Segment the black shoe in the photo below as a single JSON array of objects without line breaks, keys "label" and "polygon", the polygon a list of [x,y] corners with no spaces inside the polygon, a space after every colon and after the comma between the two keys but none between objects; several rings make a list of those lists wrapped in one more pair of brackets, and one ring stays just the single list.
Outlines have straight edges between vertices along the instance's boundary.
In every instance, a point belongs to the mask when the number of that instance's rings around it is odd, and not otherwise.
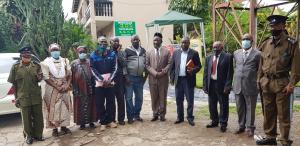
[{"label": "black shoe", "polygon": [[133,124],[134,122],[134,120],[130,119],[132,120],[128,120],[128,124]]},{"label": "black shoe", "polygon": [[207,128],[211,128],[218,127],[218,124],[216,123],[209,123],[211,124],[207,124],[206,127]]},{"label": "black shoe", "polygon": [[34,137],[34,140],[39,141],[43,141],[46,140],[42,137]]},{"label": "black shoe", "polygon": [[222,126],[221,125],[220,130],[222,133],[226,132],[227,128],[226,126]]},{"label": "black shoe", "polygon": [[160,118],[160,122],[161,120],[162,122],[166,121],[166,118],[163,116],[161,116]]},{"label": "black shoe", "polygon": [[89,127],[93,129],[96,128],[95,124],[94,123],[90,123],[89,126]]},{"label": "black shoe", "polygon": [[158,116],[154,116],[151,120],[151,122],[157,121],[158,120]]},{"label": "black shoe", "polygon": [[258,145],[277,145],[277,142],[275,138],[264,138],[260,140],[257,140],[256,143]]},{"label": "black shoe", "polygon": [[136,121],[143,122],[143,119],[140,117],[135,118]]},{"label": "black shoe", "polygon": [[32,144],[33,142],[33,138],[31,137],[27,137],[26,140],[27,145],[28,144]]},{"label": "black shoe", "polygon": [[189,125],[194,126],[195,126],[195,124],[193,120],[188,120]]},{"label": "black shoe", "polygon": [[119,121],[118,124],[121,125],[125,125],[125,122],[123,121]]},{"label": "black shoe", "polygon": [[178,119],[173,123],[175,124],[179,124],[185,121],[183,120]]},{"label": "black shoe", "polygon": [[83,130],[85,129],[85,124],[80,125],[80,128],[78,129]]},{"label": "black shoe", "polygon": [[58,129],[53,129],[52,136],[54,137],[58,137],[59,136]]},{"label": "black shoe", "polygon": [[68,134],[72,133],[71,132],[71,130],[69,128],[65,127],[61,127],[61,130],[63,135]]},{"label": "black shoe", "polygon": [[240,134],[245,132],[245,128],[239,128],[236,132],[235,130],[235,134]]}]

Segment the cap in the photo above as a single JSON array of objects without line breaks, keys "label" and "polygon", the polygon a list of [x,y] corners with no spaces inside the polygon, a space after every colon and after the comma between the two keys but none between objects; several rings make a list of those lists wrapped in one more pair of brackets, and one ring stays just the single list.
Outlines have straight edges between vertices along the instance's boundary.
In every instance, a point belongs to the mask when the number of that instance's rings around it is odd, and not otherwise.
[{"label": "cap", "polygon": [[284,23],[285,25],[287,18],[288,20],[288,17],[280,15],[272,15],[268,17],[267,16],[267,20],[268,20],[270,25],[279,24],[280,23]]},{"label": "cap", "polygon": [[25,46],[21,48],[17,51],[21,54],[24,54],[29,52],[30,54],[32,50],[33,49],[29,46]]}]

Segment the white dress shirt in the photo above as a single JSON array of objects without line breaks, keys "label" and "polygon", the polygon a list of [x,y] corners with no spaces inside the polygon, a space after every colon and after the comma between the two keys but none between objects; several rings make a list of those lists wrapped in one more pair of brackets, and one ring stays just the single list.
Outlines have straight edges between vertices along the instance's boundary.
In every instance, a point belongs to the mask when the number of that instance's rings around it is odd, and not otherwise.
[{"label": "white dress shirt", "polygon": [[218,66],[218,64],[219,58],[221,54],[219,54],[217,58],[216,58],[215,54],[213,57],[213,61],[214,63],[215,59],[217,59],[216,68],[215,74],[213,74],[215,75],[211,74],[211,79],[216,80],[217,80]]},{"label": "white dress shirt", "polygon": [[180,67],[179,76],[184,76],[182,77],[186,76],[186,67],[187,59],[188,51],[190,50],[184,51],[182,49],[181,56],[181,60]]}]

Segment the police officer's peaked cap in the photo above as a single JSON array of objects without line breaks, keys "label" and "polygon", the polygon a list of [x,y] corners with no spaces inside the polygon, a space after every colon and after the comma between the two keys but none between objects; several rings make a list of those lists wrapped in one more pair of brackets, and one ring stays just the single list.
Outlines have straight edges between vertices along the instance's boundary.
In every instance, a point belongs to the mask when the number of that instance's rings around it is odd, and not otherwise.
[{"label": "police officer's peaked cap", "polygon": [[29,53],[33,52],[32,51],[32,50],[31,46],[22,46],[24,47],[20,48],[18,52],[22,54],[30,52]]},{"label": "police officer's peaked cap", "polygon": [[267,20],[268,20],[270,25],[278,24],[281,23],[285,24],[287,19],[288,19],[288,17],[280,15],[272,15],[268,17],[267,16]]}]

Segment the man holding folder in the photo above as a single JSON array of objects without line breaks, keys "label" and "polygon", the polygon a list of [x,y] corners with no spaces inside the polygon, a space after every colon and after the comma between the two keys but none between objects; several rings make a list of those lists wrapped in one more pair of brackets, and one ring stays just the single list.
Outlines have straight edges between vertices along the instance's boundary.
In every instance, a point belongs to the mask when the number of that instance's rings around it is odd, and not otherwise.
[{"label": "man holding folder", "polygon": [[190,48],[189,49],[190,44],[190,40],[188,37],[184,37],[181,41],[181,49],[175,50],[172,59],[171,67],[170,72],[171,83],[176,85],[175,86],[175,90],[177,109],[177,119],[174,124],[178,124],[183,122],[184,120],[184,106],[183,102],[184,100],[184,96],[186,96],[187,104],[187,119],[190,125],[193,126],[195,125],[194,120],[193,112],[194,102],[194,88],[196,84],[196,73],[200,71],[201,67],[200,59],[199,56],[198,52]]}]

